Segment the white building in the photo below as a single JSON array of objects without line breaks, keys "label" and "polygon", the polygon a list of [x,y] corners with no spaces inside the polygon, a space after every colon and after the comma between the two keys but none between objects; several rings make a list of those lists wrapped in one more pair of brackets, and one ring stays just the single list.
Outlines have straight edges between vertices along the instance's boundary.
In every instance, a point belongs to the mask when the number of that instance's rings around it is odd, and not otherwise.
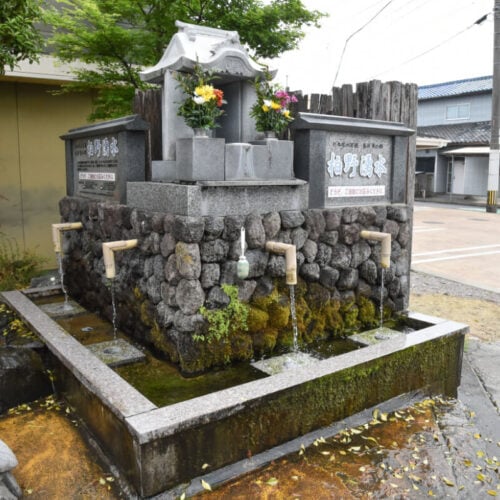
[{"label": "white building", "polygon": [[418,124],[416,182],[416,197],[428,196],[434,193],[445,193],[476,196],[486,196],[488,171],[492,97],[492,76],[486,76],[464,80],[421,86],[418,93]]}]

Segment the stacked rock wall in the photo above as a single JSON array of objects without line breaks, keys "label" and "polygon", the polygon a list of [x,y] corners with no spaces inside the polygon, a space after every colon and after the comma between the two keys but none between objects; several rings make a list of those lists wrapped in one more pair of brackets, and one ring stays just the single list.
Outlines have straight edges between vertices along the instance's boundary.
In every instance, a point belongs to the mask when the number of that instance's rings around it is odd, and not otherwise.
[{"label": "stacked rock wall", "polygon": [[[386,309],[402,311],[408,304],[411,233],[410,207],[404,205],[370,206],[298,211],[285,211],[243,216],[207,217],[191,217],[141,211],[124,205],[106,204],[75,197],[66,197],[59,203],[63,221],[82,221],[84,230],[67,232],[64,242],[66,283],[71,295],[88,308],[111,318],[110,283],[105,279],[101,243],[110,241],[139,238],[138,248],[115,253],[118,273],[114,283],[117,298],[118,326],[139,341],[150,345],[180,365],[185,373],[195,373],[231,360],[249,359],[290,344],[292,331],[287,288],[284,283],[285,261],[283,256],[270,254],[264,249],[266,241],[280,241],[296,245],[299,282],[296,289],[300,341],[304,343],[329,335],[341,336],[357,327],[372,327],[378,322],[378,306],[382,292]],[[228,344],[220,345],[194,340],[193,335],[206,329],[206,321],[200,313],[201,306],[211,309],[224,309],[230,300],[220,286],[225,283],[237,285],[240,299],[249,305],[248,331],[233,335]],[[384,285],[381,291],[380,244],[360,239],[359,232],[364,229],[392,234],[391,268],[385,271]],[[237,278],[236,269],[241,247],[240,238],[241,226],[246,228],[246,256],[250,264],[250,274],[244,281]]]}]

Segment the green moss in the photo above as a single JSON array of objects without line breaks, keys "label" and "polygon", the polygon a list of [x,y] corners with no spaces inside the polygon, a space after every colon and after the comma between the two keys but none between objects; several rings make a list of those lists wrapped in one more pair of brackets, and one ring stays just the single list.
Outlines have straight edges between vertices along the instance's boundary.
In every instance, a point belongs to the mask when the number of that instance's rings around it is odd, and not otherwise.
[{"label": "green moss", "polygon": [[253,306],[249,306],[248,316],[247,321],[248,329],[250,332],[254,332],[258,331],[263,330],[267,327],[267,325],[269,318],[269,314],[263,310],[259,308]]},{"label": "green moss", "polygon": [[275,349],[277,342],[279,330],[272,328],[267,328],[267,329],[253,333],[252,335],[253,347],[255,351],[256,355],[261,356],[266,354],[270,354]]},{"label": "green moss", "polygon": [[155,322],[154,313],[154,307],[149,301],[145,300],[140,304],[140,319],[143,324],[151,328],[153,327]]},{"label": "green moss", "polygon": [[339,301],[332,300],[324,306],[323,311],[325,318],[325,328],[335,336],[339,337],[338,336],[342,335],[345,329],[344,325],[344,321],[341,313],[340,312],[340,307],[341,305]]},{"label": "green moss", "polygon": [[269,310],[269,325],[273,328],[279,329],[284,328],[289,324],[291,312],[289,303],[281,303],[271,303]]},{"label": "green moss", "polygon": [[347,330],[353,330],[358,329],[360,325],[358,319],[359,309],[354,301],[349,301],[342,304],[339,311],[342,316],[344,320],[344,328]]},{"label": "green moss", "polygon": [[208,329],[205,334],[195,334],[194,339],[198,341],[205,341],[210,343],[214,340],[222,340],[227,339],[236,333],[248,330],[247,319],[248,319],[249,307],[238,299],[238,287],[235,285],[223,284],[221,287],[223,291],[229,298],[229,303],[225,308],[208,310],[205,306],[200,307],[200,312],[208,323]]},{"label": "green moss", "polygon": [[150,337],[151,341],[156,349],[160,352],[166,354],[172,362],[177,363],[179,362],[179,354],[177,350],[175,345],[168,339],[166,335],[155,320],[150,331]]},{"label": "green moss", "polygon": [[365,297],[361,296],[358,299],[359,315],[359,319],[364,327],[372,328],[377,326],[379,322],[379,318],[377,316],[377,310],[374,303],[369,299]]}]

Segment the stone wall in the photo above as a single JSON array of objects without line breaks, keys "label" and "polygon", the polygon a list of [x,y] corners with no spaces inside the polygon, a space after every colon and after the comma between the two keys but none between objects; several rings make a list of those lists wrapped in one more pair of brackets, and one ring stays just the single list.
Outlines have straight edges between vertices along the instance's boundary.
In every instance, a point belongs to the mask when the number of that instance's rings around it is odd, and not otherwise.
[{"label": "stone wall", "polygon": [[[362,229],[392,233],[391,267],[385,271],[383,292],[385,312],[406,310],[409,294],[409,260],[411,236],[410,209],[407,205],[396,205],[274,212],[260,215],[213,217],[191,217],[137,210],[124,205],[108,204],[68,196],[59,203],[63,221],[82,221],[84,230],[66,232],[64,241],[66,285],[71,295],[89,309],[99,311],[108,318],[112,318],[110,285],[105,278],[101,244],[106,241],[139,239],[138,248],[115,253],[118,273],[113,285],[116,291],[118,327],[138,340],[149,345],[178,364],[185,373],[196,373],[227,362],[253,358],[291,344],[292,330],[289,308],[289,292],[284,282],[285,261],[283,256],[270,254],[263,249],[267,240],[296,244],[299,282],[295,289],[300,342],[307,343],[319,337],[344,335],[356,329],[376,326],[381,293],[380,244],[360,239],[359,234]],[[195,341],[192,334],[206,330],[206,321],[198,310],[204,305],[209,309],[224,309],[230,300],[220,287],[224,283],[238,285],[239,299],[249,304],[248,331],[233,335],[228,343]],[[240,253],[240,230],[243,225],[246,229],[247,255],[251,272],[246,280],[236,278],[237,261]]]}]

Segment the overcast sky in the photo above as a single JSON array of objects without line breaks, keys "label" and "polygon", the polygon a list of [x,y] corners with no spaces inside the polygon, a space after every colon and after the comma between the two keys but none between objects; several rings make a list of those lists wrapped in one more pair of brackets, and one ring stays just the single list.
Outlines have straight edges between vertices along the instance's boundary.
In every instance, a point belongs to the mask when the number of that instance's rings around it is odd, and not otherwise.
[{"label": "overcast sky", "polygon": [[[338,70],[335,86],[372,80],[411,82],[423,85],[492,74],[493,48],[493,0],[302,0],[307,8],[327,12],[330,16],[322,20],[320,29],[309,28],[298,50],[284,54],[281,58],[272,61],[270,66],[279,69],[276,80],[283,85],[287,84],[292,90],[301,89],[307,92],[326,93],[330,91]],[[487,20],[480,25],[473,24],[480,18],[489,13]],[[346,40],[361,27],[359,32],[352,36],[341,59]]]}]

